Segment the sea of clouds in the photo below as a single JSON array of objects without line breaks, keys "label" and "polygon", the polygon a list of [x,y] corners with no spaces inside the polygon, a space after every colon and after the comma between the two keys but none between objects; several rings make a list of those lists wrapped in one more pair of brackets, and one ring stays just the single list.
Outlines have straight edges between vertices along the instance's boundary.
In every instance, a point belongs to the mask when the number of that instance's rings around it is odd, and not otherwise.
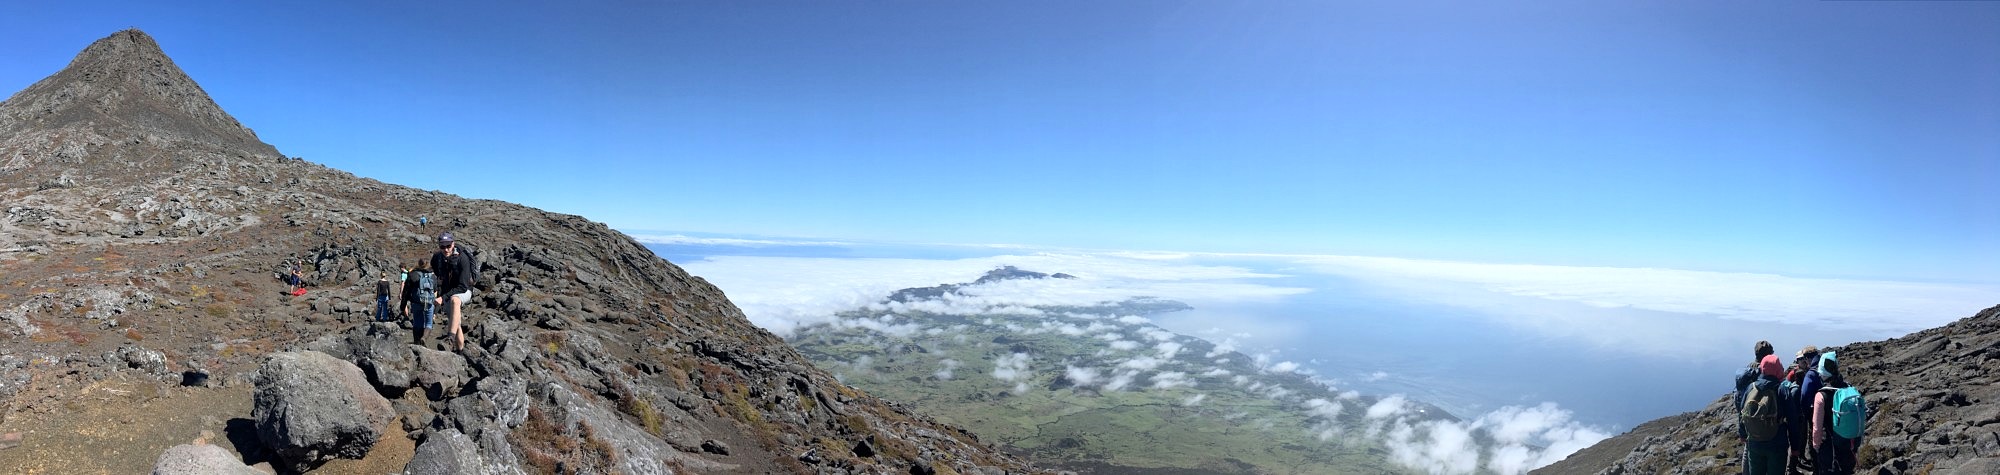
[{"label": "sea of clouds", "polygon": [[[1495,264],[1366,257],[1123,252],[1024,252],[956,259],[768,257],[717,255],[679,264],[718,285],[756,324],[784,336],[813,323],[864,327],[891,335],[946,331],[887,316],[870,319],[840,319],[837,312],[858,308],[972,315],[1016,315],[1013,330],[1106,338],[1114,350],[1131,352],[1130,357],[1106,367],[1068,366],[1064,375],[1077,385],[1113,391],[1191,388],[1193,376],[1221,376],[1213,370],[1155,371],[1182,349],[1169,334],[1128,339],[1112,327],[1150,323],[1138,316],[1106,316],[1103,322],[1083,324],[1033,320],[1047,306],[1081,306],[1140,297],[1160,297],[1196,305],[1280,301],[1319,290],[1286,278],[1305,275],[1349,279],[1387,297],[1473,308],[1514,327],[1611,346],[1625,345],[1660,352],[1708,352],[1741,346],[1739,329],[1690,330],[1735,321],[1887,337],[1942,324],[1977,311],[2000,295],[1994,288],[1971,285],[1812,278],[1683,270]],[[1401,396],[1389,396],[1366,408],[1369,424],[1364,428],[1318,427],[1322,441],[1354,429],[1383,442],[1396,462],[1431,473],[1460,474],[1484,469],[1511,474],[1546,465],[1610,436],[1607,429],[1582,423],[1553,402],[1508,405],[1456,422],[1415,417],[1416,406]],[[1033,271],[1071,273],[1076,279],[1013,280],[968,287],[941,300],[886,304],[882,299],[897,289],[972,281],[991,269],[1010,265]],[[1032,355],[1016,353],[984,368],[954,361],[939,368],[941,379],[969,373],[986,374],[1020,391]],[[1276,352],[1244,349],[1265,372],[1313,372],[1292,361],[1277,361]],[[1338,411],[1358,394],[1348,390],[1341,399],[1292,401],[1308,411]],[[1280,388],[1250,387],[1277,400],[1296,400]],[[1473,433],[1492,434],[1494,445],[1475,445]],[[1214,342],[1226,350],[1238,350],[1235,337]],[[1367,381],[1394,377],[1377,370],[1360,378]],[[1182,402],[1191,406],[1203,403],[1198,393]],[[1255,384],[1236,374],[1236,385]],[[1715,345],[1689,345],[1691,339]]]}]

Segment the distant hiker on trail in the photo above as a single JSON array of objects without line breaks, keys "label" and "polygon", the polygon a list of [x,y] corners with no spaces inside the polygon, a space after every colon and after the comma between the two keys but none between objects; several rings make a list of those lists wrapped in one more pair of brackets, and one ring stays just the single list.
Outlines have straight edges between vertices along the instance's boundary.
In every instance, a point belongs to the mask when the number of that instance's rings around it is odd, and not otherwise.
[{"label": "distant hiker on trail", "polygon": [[304,284],[302,270],[302,263],[296,260],[291,262],[288,273],[284,276],[284,280],[291,286],[290,294],[296,296],[304,294]]},{"label": "distant hiker on trail", "polygon": [[[450,322],[450,333],[454,339],[454,350],[464,350],[464,336],[462,328],[462,306],[465,300],[469,300],[474,283],[472,279],[474,262],[464,253],[458,251],[453,234],[447,231],[440,234],[438,241],[440,249],[431,259],[431,264],[443,289],[433,300],[439,310],[449,308]],[[445,306],[448,298],[449,306]]]},{"label": "distant hiker on trail", "polygon": [[[1751,364],[1738,372],[1735,376],[1734,408],[1740,414],[1745,404],[1746,392],[1762,373],[1760,366],[1765,356],[1774,355],[1774,349],[1768,341],[1759,340],[1753,347],[1754,356]],[[1748,444],[1746,444],[1740,456],[1740,462],[1744,468],[1744,474],[1750,473]],[[1747,434],[1744,427],[1739,421],[1737,429],[1739,441],[1747,440]]]},{"label": "distant hiker on trail", "polygon": [[425,334],[432,325],[434,306],[433,300],[436,296],[435,277],[430,271],[429,261],[419,260],[407,274],[403,286],[402,311],[411,318],[411,327],[413,331],[413,344],[422,345]]},{"label": "distant hiker on trail", "polygon": [[391,308],[390,303],[392,284],[389,279],[386,274],[379,278],[376,284],[376,303],[375,322],[383,322],[394,321],[393,316],[389,313]]},{"label": "distant hiker on trail", "polygon": [[424,215],[419,217],[420,228],[426,228],[428,220]]},{"label": "distant hiker on trail", "polygon": [[1814,394],[1813,417],[1810,441],[1814,454],[1814,473],[1818,475],[1846,475],[1854,473],[1856,461],[1856,450],[1861,445],[1868,409],[1858,389],[1850,386],[1841,373],[1835,352],[1828,351],[1820,355],[1818,372],[1826,385]]},{"label": "distant hiker on trail", "polygon": [[1784,368],[1777,355],[1765,355],[1758,366],[1759,376],[1749,387],[1739,411],[1739,427],[1746,435],[1746,467],[1750,475],[1784,475],[1789,444],[1785,416],[1789,411],[1790,403],[1780,395],[1784,374]]}]

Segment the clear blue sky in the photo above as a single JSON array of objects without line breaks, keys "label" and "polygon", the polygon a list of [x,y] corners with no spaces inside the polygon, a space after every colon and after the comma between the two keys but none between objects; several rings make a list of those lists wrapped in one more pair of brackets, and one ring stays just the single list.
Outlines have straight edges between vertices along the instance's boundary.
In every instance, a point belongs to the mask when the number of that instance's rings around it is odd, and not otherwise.
[{"label": "clear blue sky", "polygon": [[282,151],[384,181],[580,214],[619,228],[893,241],[999,243],[1131,249],[1328,253],[1511,262],[1661,267],[2000,282],[2000,134],[2000,2],[1310,2],[1145,0],[1093,2],[545,2],[239,2],[235,5],[183,2],[10,2],[0,9],[0,88],[15,91],[58,69],[89,42],[124,27],[144,28],[227,109]]}]

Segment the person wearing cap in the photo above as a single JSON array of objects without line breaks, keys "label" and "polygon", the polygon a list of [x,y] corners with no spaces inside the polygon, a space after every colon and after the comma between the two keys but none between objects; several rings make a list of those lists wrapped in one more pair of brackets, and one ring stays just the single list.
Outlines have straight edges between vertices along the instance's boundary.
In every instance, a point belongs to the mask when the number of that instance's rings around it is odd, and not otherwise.
[{"label": "person wearing cap", "polygon": [[1788,468],[1791,473],[1810,473],[1811,454],[1807,449],[1807,444],[1813,407],[1813,398],[1823,383],[1815,370],[1821,353],[1817,347],[1809,345],[1804,347],[1795,354],[1793,373],[1788,375],[1788,379],[1794,387],[1787,393],[1791,404],[1788,416],[1788,433],[1792,436]]},{"label": "person wearing cap", "polygon": [[449,333],[454,338],[454,349],[460,351],[464,350],[464,336],[461,324],[461,313],[463,302],[469,299],[473,285],[472,278],[471,261],[465,254],[458,252],[453,234],[447,231],[440,234],[438,239],[439,251],[431,257],[432,268],[436,274],[441,290],[434,301],[440,310],[447,308],[445,304],[448,299],[450,320]]}]

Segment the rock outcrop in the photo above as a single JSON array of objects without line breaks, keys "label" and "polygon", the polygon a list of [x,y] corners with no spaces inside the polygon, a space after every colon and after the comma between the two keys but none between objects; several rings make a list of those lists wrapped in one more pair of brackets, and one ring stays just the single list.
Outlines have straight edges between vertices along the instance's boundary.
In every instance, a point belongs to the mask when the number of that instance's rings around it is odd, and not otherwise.
[{"label": "rock outcrop", "polygon": [[[486,473],[542,472],[723,473],[1027,473],[1035,469],[963,432],[843,385],[770,333],[753,326],[720,290],[598,222],[512,204],[382,183],[278,153],[218,107],[143,33],[131,29],[101,40],[61,71],[0,104],[0,307],[0,417],[37,420],[67,412],[72,390],[122,374],[144,372],[168,385],[172,375],[199,369],[227,389],[274,352],[316,350],[350,362],[367,393],[396,398],[394,418],[422,445],[463,436]],[[446,229],[479,248],[483,278],[465,308],[466,351],[443,352],[444,317],[422,345],[411,345],[405,323],[370,323],[374,281],[434,252],[433,236]],[[103,357],[134,341],[161,352],[165,368]],[[297,262],[310,285],[307,295],[295,298],[275,276]],[[345,447],[279,456],[281,460],[314,460],[353,449]],[[272,444],[310,445],[284,432]],[[847,449],[872,439],[866,455]]]},{"label": "rock outcrop", "polygon": [[412,459],[403,469],[407,475],[451,475],[484,473],[484,467],[478,452],[478,447],[468,437],[454,429],[447,429],[430,436],[418,447]]},{"label": "rock outcrop", "polygon": [[155,475],[265,475],[262,472],[243,464],[235,455],[218,446],[205,444],[184,444],[170,448],[161,454],[151,473]]},{"label": "rock outcrop", "polygon": [[[2000,305],[1944,326],[1883,341],[1854,343],[1825,349],[1838,352],[1845,378],[1863,393],[1870,407],[1863,442],[1857,454],[1858,474],[1995,474],[2000,470]],[[1534,473],[1559,475],[1606,474],[1741,474],[1732,397],[1726,394],[1702,410],[1652,421],[1629,433],[1612,438]]]},{"label": "rock outcrop", "polygon": [[368,453],[396,414],[388,400],[382,397],[353,364],[316,351],[276,353],[268,356],[257,376],[253,416],[259,438],[287,466],[297,471],[308,470],[334,458],[360,459]]}]

